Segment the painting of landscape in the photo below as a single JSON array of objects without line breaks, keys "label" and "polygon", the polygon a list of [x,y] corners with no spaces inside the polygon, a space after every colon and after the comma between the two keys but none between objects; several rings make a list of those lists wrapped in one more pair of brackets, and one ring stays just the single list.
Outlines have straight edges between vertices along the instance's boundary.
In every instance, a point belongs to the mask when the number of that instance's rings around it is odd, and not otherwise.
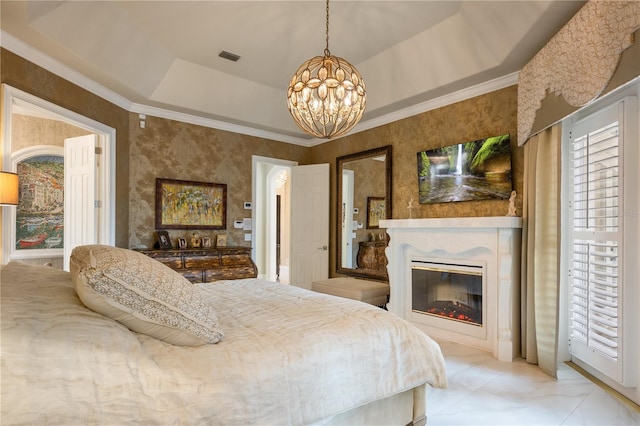
[{"label": "painting of landscape", "polygon": [[156,229],[226,229],[226,211],[227,189],[226,184],[222,184],[203,182],[186,181],[156,178]]},{"label": "painting of landscape", "polygon": [[19,200],[16,212],[16,250],[49,249],[63,249],[64,166],[64,160],[63,156],[42,155],[29,158],[18,163],[17,170],[19,177]]},{"label": "painting of landscape", "polygon": [[508,199],[512,190],[511,155],[510,134],[505,134],[469,142],[457,144],[431,150],[422,151],[417,153],[417,166],[419,189],[419,202],[423,204],[453,202],[492,199]]}]

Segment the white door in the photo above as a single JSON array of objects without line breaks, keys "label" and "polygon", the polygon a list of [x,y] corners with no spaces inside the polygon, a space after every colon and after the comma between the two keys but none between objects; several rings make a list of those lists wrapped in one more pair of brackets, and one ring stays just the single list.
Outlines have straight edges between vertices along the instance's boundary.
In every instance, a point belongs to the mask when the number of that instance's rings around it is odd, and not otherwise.
[{"label": "white door", "polygon": [[64,170],[65,193],[64,198],[64,255],[63,268],[68,271],[70,255],[73,248],[80,245],[93,244],[97,242],[96,226],[95,185],[95,179],[97,167],[96,157],[97,135],[90,135],[65,139]]},{"label": "white door", "polygon": [[328,254],[329,232],[329,164],[317,164],[319,165],[298,166],[292,168],[291,191],[291,251],[290,284],[310,290],[313,281],[327,279],[329,266]]}]

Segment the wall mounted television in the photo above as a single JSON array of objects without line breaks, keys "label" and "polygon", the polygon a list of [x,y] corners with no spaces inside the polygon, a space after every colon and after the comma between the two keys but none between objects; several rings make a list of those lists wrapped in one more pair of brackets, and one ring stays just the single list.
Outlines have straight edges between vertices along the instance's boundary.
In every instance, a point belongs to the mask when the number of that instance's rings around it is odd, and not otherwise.
[{"label": "wall mounted television", "polygon": [[506,134],[424,151],[417,152],[417,166],[419,189],[419,203],[424,204],[495,199],[509,199],[512,189],[511,154],[510,134]]}]

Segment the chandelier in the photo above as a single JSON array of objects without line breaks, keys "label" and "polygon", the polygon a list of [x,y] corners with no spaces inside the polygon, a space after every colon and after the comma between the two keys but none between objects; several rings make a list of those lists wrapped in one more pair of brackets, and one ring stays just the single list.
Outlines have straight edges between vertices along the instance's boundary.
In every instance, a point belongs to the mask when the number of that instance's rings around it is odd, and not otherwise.
[{"label": "chandelier", "polygon": [[326,0],[326,45],[323,56],[317,56],[304,62],[298,69],[290,82],[287,93],[288,99],[288,108],[298,126],[305,132],[320,138],[329,138],[342,135],[349,131],[359,122],[365,109],[366,99],[365,83],[356,68],[344,59],[331,55],[329,49],[329,0]]}]

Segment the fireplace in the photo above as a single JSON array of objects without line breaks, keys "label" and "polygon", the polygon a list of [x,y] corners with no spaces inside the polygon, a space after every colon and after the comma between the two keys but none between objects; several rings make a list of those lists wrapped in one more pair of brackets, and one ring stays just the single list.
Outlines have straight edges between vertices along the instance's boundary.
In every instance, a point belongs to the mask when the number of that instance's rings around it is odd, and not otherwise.
[{"label": "fireplace", "polygon": [[447,321],[452,321],[482,328],[484,322],[483,315],[483,266],[452,264],[453,263],[413,261],[411,279],[412,285],[412,312],[430,316]]},{"label": "fireplace", "polygon": [[512,361],[519,353],[519,274],[521,217],[484,217],[478,218],[415,219],[383,220],[379,226],[386,229],[390,239],[386,252],[390,285],[389,311],[408,320],[434,338],[452,341],[492,352],[496,358],[502,361]]}]

